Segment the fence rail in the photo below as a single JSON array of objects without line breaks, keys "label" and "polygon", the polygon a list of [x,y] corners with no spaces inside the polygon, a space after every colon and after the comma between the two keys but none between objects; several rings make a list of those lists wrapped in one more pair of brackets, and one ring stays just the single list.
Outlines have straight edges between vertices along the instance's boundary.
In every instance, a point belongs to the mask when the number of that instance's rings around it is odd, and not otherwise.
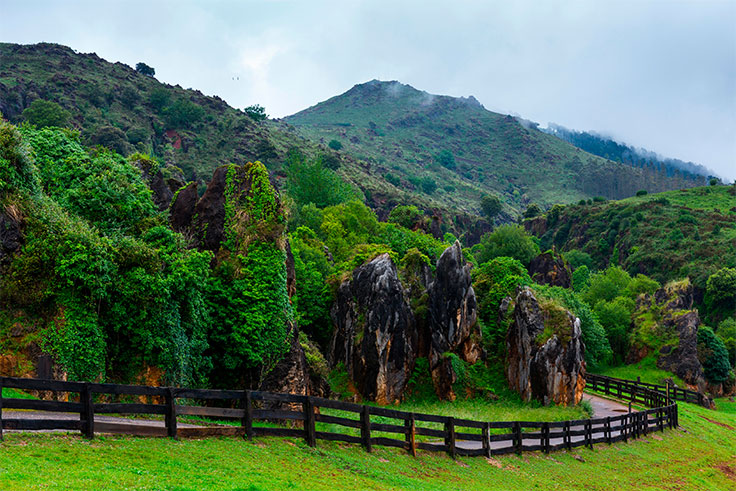
[{"label": "fence rail", "polygon": [[[610,391],[615,387],[623,388],[624,391],[631,392],[635,387],[642,388],[646,388],[660,393],[672,400],[697,404],[707,408],[713,408],[712,400],[703,394],[699,392],[687,389],[680,388],[674,385],[666,385],[654,384],[642,382],[638,379],[634,381],[593,374],[586,374],[586,387],[596,390]],[[617,396],[618,392],[606,392],[607,394]]]},{"label": "fence rail", "polygon": [[[0,397],[0,440],[3,430],[79,430],[85,437],[93,438],[96,433],[113,433],[180,438],[222,435],[246,437],[271,436],[304,438],[308,445],[315,447],[317,440],[337,441],[360,444],[370,452],[374,446],[386,446],[404,449],[415,456],[418,450],[447,452],[450,456],[489,456],[528,451],[552,451],[634,439],[653,431],[677,427],[677,406],[666,394],[640,384],[588,374],[587,380],[592,389],[649,407],[645,410],[626,413],[618,416],[556,422],[484,422],[444,416],[409,412],[309,396],[258,391],[196,389],[57,381],[4,377],[0,378],[0,387],[66,394],[67,401],[32,400]],[[110,414],[126,414],[163,416],[163,425],[144,425],[98,417]],[[178,426],[178,417],[184,415],[232,421],[236,425],[199,426]],[[34,418],[22,418],[15,411],[12,418],[3,418],[2,408],[79,414],[79,419],[61,418],[57,415],[36,414]],[[264,422],[290,421],[291,426],[262,426]],[[147,398],[148,402],[119,402],[123,398]],[[192,402],[204,402],[211,405],[196,405]],[[216,408],[213,403],[230,406]]]}]

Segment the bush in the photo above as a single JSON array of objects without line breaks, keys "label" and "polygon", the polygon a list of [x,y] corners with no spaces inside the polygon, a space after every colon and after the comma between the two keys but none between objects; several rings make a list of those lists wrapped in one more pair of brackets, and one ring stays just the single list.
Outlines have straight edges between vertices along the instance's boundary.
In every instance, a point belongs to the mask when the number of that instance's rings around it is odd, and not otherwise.
[{"label": "bush", "polygon": [[568,262],[573,269],[577,269],[581,266],[585,266],[590,269],[594,268],[593,267],[593,259],[589,254],[576,249],[573,249],[563,254],[564,259]]},{"label": "bush", "polygon": [[481,209],[484,214],[489,220],[493,220],[502,210],[502,205],[500,200],[497,196],[493,195],[484,195],[481,199],[480,206],[481,204]]},{"label": "bush", "polygon": [[162,114],[164,109],[169,105],[171,96],[170,92],[163,87],[159,87],[152,90],[149,95],[148,99],[148,103],[160,114]]},{"label": "bush", "polygon": [[535,203],[531,203],[526,209],[523,215],[524,218],[533,218],[538,216],[542,214],[543,211],[540,206]]},{"label": "bush", "polygon": [[343,146],[341,142],[337,140],[333,139],[328,143],[329,148],[333,149],[333,150],[337,151],[341,150]]},{"label": "bush", "polygon": [[541,253],[537,245],[521,226],[517,225],[502,225],[492,232],[484,235],[481,239],[480,243],[473,247],[473,252],[479,265],[495,258],[504,256],[516,259],[524,265],[530,264],[531,260]]},{"label": "bush", "polygon": [[392,209],[388,217],[388,221],[391,222],[396,223],[406,228],[411,229],[420,221],[424,213],[415,206],[411,205],[407,206],[401,205]]},{"label": "bush", "polygon": [[393,185],[397,187],[398,187],[402,184],[401,183],[400,179],[394,176],[394,175],[390,173],[386,173],[384,176],[384,179]]},{"label": "bush", "polygon": [[731,368],[728,356],[728,352],[723,342],[714,333],[711,328],[702,325],[698,330],[698,358],[703,366],[705,378],[714,383],[721,383],[727,381],[729,378]]},{"label": "bush", "polygon": [[357,198],[358,194],[354,188],[340,178],[338,174],[324,166],[321,157],[308,161],[300,151],[292,150],[287,158],[287,164],[286,168],[287,180],[286,188],[288,193],[294,200],[299,207],[312,203],[321,208],[346,202]]},{"label": "bush", "polygon": [[170,106],[166,107],[163,111],[163,117],[169,129],[189,128],[194,124],[198,122],[204,117],[205,111],[202,107],[188,100],[179,99]]},{"label": "bush", "polygon": [[259,122],[264,120],[268,118],[264,107],[258,104],[256,104],[244,108],[244,113],[254,121]]},{"label": "bush", "polygon": [[426,194],[432,194],[437,188],[437,184],[430,176],[426,176],[421,179],[420,184],[422,191]]},{"label": "bush", "polygon": [[453,170],[456,168],[456,164],[454,156],[451,151],[447,150],[448,149],[443,149],[434,157],[437,162],[444,167]]},{"label": "bush", "polygon": [[648,194],[648,191],[646,190],[640,190],[636,192],[636,196],[639,197],[644,196]]},{"label": "bush", "polygon": [[66,127],[71,117],[71,113],[54,102],[41,99],[35,99],[30,106],[23,111],[22,115],[24,120],[33,125],[39,128],[50,127]]},{"label": "bush", "polygon": [[89,142],[94,145],[101,145],[122,155],[128,155],[134,150],[129,143],[126,134],[119,128],[112,126],[103,126],[98,128],[89,138]]}]

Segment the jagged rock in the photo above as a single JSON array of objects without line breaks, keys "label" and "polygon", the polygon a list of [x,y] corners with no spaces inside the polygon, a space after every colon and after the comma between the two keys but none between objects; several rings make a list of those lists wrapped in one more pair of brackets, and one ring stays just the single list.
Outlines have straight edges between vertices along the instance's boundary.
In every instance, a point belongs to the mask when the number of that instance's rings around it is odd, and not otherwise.
[{"label": "jagged rock", "polygon": [[20,217],[6,209],[6,210],[0,213],[0,271],[9,264],[13,254],[20,249],[23,239]]},{"label": "jagged rock", "polygon": [[692,309],[694,297],[694,290],[693,285],[688,281],[662,287],[654,293],[654,301],[660,305],[666,302],[665,309],[672,312],[680,310],[688,310]]},{"label": "jagged rock", "polygon": [[689,311],[667,322],[667,328],[676,330],[679,342],[676,346],[666,345],[659,349],[660,356],[657,361],[658,368],[672,372],[689,384],[702,386],[704,382],[703,373],[703,368],[698,358],[697,341],[697,334],[700,323],[699,314],[694,311]]},{"label": "jagged rock", "polygon": [[178,192],[170,208],[170,222],[173,229],[178,232],[182,233],[186,233],[191,226],[196,206],[198,201],[197,182],[191,182]]},{"label": "jagged rock", "polygon": [[430,231],[432,236],[437,239],[442,239],[443,235],[441,227],[442,221],[441,216],[437,215],[433,215],[431,220]]},{"label": "jagged rock", "polygon": [[195,218],[192,224],[194,237],[199,249],[203,250],[218,251],[224,235],[225,211],[225,190],[228,167],[222,166],[215,169],[213,176],[200,200],[196,204],[194,214]]},{"label": "jagged rock", "polygon": [[466,362],[475,363],[483,354],[480,344],[481,333],[477,318],[477,304],[475,294],[471,284],[470,266],[465,260],[459,242],[444,251],[437,262],[436,277],[428,289],[428,323],[431,337],[429,355],[430,370],[438,397],[454,400],[455,396],[451,385],[456,381],[456,375],[452,368],[449,353],[454,353]]},{"label": "jagged rock", "polygon": [[511,388],[519,392],[523,400],[528,401],[535,399],[547,405],[552,403],[570,405],[578,403],[582,397],[585,381],[584,345],[582,339],[580,320],[562,308],[554,312],[548,312],[542,309],[531,289],[524,287],[518,291],[516,299],[512,323],[507,334],[507,377]]},{"label": "jagged rock", "polygon": [[572,284],[572,271],[569,265],[560,254],[553,250],[541,254],[534,258],[531,263],[529,269],[529,274],[536,283],[567,288],[571,288]]},{"label": "jagged rock", "polygon": [[331,312],[335,327],[330,350],[330,362],[332,367],[341,362],[345,364],[357,390],[364,398],[384,404],[399,400],[405,388],[415,363],[417,338],[414,317],[399,279],[397,269],[388,254],[382,254],[356,269],[351,279],[342,283],[338,290],[336,302]]},{"label": "jagged rock", "polygon": [[[261,385],[260,390],[275,392],[288,393],[302,395],[310,395],[309,388],[309,379],[307,365],[307,361],[302,347],[299,342],[299,332],[295,325],[292,325],[287,338],[290,346],[289,350],[282,360],[267,375]],[[269,407],[281,406],[281,404],[271,404]]]}]

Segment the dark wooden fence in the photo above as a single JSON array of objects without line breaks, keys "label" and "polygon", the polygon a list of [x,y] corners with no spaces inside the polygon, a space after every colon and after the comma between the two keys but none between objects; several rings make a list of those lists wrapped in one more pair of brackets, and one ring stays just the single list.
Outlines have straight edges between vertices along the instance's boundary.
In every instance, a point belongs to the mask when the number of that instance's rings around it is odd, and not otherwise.
[{"label": "dark wooden fence", "polygon": [[638,388],[644,388],[661,393],[671,400],[679,401],[697,404],[707,408],[713,408],[713,401],[702,393],[677,387],[674,385],[665,385],[653,384],[642,382],[638,379],[636,381],[614,378],[600,375],[588,374],[586,376],[587,388],[591,388],[595,390],[601,390],[610,395],[618,396],[618,391],[611,392],[613,387],[622,388],[630,393]]},{"label": "dark wooden fence", "polygon": [[[437,415],[423,414],[307,396],[256,391],[195,389],[56,381],[5,377],[0,379],[0,386],[33,391],[50,391],[69,401],[35,400],[0,397],[0,439],[4,430],[77,430],[90,439],[97,433],[118,433],[150,436],[199,437],[216,435],[253,436],[303,437],[308,445],[315,446],[318,439],[362,444],[369,453],[374,446],[399,447],[415,455],[417,450],[446,452],[451,456],[488,456],[529,451],[552,451],[634,439],[653,431],[676,427],[677,423],[677,405],[660,392],[646,387],[591,376],[590,382],[596,389],[651,408],[640,411],[624,413],[618,416],[556,422],[484,422]],[[177,425],[177,417],[183,415],[234,421],[232,425],[201,426]],[[147,425],[137,421],[106,420],[100,415],[155,415],[159,422]],[[3,418],[2,409],[44,411],[18,416],[22,412],[13,412],[13,418]],[[76,413],[74,418],[62,418],[52,413]],[[147,399],[147,402],[118,402],[122,399]],[[263,421],[283,423],[263,426]],[[213,402],[228,407],[213,407]],[[195,401],[210,405],[194,405]]]}]

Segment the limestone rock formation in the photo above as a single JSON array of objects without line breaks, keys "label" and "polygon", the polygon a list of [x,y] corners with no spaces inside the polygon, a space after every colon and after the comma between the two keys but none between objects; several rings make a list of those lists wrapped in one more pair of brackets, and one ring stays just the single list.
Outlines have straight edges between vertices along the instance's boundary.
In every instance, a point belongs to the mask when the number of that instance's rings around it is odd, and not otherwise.
[{"label": "limestone rock formation", "polygon": [[666,322],[668,328],[677,332],[678,342],[677,346],[666,345],[659,349],[660,356],[657,361],[658,368],[672,372],[689,384],[702,386],[704,382],[704,373],[703,368],[698,358],[698,339],[697,334],[700,323],[699,314],[695,311],[690,311]]},{"label": "limestone rock formation", "polygon": [[582,397],[585,381],[584,347],[579,319],[560,307],[548,306],[543,309],[530,288],[524,287],[517,292],[513,320],[507,334],[507,377],[511,388],[519,392],[523,400],[528,401],[535,399],[546,405],[554,403],[568,405],[577,404]]},{"label": "limestone rock formation", "polygon": [[529,274],[534,281],[540,284],[563,287],[564,288],[571,288],[572,284],[572,271],[569,265],[560,254],[553,250],[541,254],[534,258],[531,263],[529,269]]},{"label": "limestone rock formation", "polygon": [[484,354],[480,346],[481,332],[477,319],[477,304],[475,294],[471,284],[470,265],[465,261],[460,244],[456,243],[444,251],[437,263],[435,279],[428,289],[428,328],[431,338],[429,345],[429,362],[432,378],[438,397],[454,400],[455,396],[452,386],[456,379],[448,353],[453,353],[466,362],[475,363]]},{"label": "limestone rock formation", "polygon": [[335,327],[330,352],[330,362],[333,367],[338,363],[344,363],[358,392],[365,398],[382,404],[391,403],[400,399],[413,369],[416,357],[417,336],[414,317],[399,279],[396,267],[388,254],[382,254],[356,269],[351,279],[342,283],[338,290],[336,302],[331,312]]},{"label": "limestone rock formation", "polygon": [[199,199],[196,182],[191,182],[178,191],[170,207],[170,222],[173,229],[178,232],[185,233],[190,226],[194,215],[196,206]]},{"label": "limestone rock formation", "polygon": [[19,250],[22,244],[23,240],[21,221],[17,214],[13,212],[16,208],[8,208],[0,213],[0,271],[10,263],[11,257],[15,252]]}]

